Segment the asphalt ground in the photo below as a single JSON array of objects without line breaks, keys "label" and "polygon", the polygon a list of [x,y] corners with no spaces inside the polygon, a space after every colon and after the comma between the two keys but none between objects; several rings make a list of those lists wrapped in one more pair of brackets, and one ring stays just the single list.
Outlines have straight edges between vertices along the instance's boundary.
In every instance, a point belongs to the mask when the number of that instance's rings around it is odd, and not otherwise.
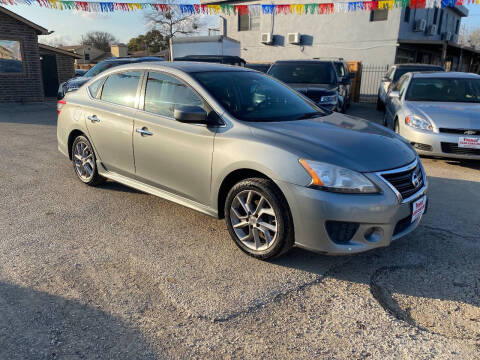
[{"label": "asphalt ground", "polygon": [[[26,105],[0,105],[0,359],[149,359],[206,358],[327,359],[480,359],[480,162],[422,158],[429,180],[429,210],[416,231],[388,247],[355,256],[329,257],[297,249],[274,261],[264,262],[250,258],[238,250],[231,240],[224,222],[110,181],[98,188],[86,187],[76,179],[70,162],[57,151],[55,103]],[[379,122],[383,116],[371,106],[353,104],[348,113]]]}]

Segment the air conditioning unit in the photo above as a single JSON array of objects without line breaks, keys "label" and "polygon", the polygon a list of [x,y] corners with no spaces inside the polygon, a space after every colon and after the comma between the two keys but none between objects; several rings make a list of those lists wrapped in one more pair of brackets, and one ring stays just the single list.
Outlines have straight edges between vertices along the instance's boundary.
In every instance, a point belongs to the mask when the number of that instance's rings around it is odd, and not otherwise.
[{"label": "air conditioning unit", "polygon": [[272,33],[262,33],[261,36],[261,43],[266,44],[272,44],[273,40],[273,38]]},{"label": "air conditioning unit", "polygon": [[420,19],[415,22],[414,31],[417,32],[424,32],[426,28],[426,19]]},{"label": "air conditioning unit", "polygon": [[288,33],[287,35],[287,39],[289,44],[300,44],[301,42],[301,34],[297,32],[298,33]]},{"label": "air conditioning unit", "polygon": [[449,41],[451,41],[452,37],[452,32],[444,32],[442,35],[442,40]]},{"label": "air conditioning unit", "polygon": [[429,26],[428,30],[428,34],[429,36],[433,36],[437,34],[437,25],[433,24]]}]

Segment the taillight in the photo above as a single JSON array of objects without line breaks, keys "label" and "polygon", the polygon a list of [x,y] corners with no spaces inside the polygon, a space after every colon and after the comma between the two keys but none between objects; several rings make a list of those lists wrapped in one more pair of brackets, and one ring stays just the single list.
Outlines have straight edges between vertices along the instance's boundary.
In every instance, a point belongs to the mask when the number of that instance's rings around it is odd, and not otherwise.
[{"label": "taillight", "polygon": [[66,106],[66,101],[64,100],[59,100],[57,103],[57,115],[59,115],[61,111],[64,106],[65,104]]}]

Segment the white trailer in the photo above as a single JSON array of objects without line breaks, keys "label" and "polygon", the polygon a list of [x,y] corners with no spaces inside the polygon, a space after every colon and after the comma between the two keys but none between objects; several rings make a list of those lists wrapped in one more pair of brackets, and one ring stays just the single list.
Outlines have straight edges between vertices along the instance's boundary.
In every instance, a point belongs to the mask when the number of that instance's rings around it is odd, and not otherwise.
[{"label": "white trailer", "polygon": [[206,36],[184,37],[170,38],[170,59],[174,60],[175,58],[179,58],[191,55],[213,55],[240,56],[240,42],[222,35],[216,36]]}]

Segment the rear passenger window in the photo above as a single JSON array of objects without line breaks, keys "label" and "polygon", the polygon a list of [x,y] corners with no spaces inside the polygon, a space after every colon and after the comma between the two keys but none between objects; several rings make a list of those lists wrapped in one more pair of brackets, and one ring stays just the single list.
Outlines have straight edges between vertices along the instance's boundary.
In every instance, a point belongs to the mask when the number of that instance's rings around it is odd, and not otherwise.
[{"label": "rear passenger window", "polygon": [[102,78],[96,81],[88,87],[90,94],[93,98],[97,98],[99,90],[104,80],[104,78]]},{"label": "rear passenger window", "polygon": [[121,105],[133,107],[135,106],[135,102],[138,85],[142,72],[125,72],[121,73],[116,73],[109,76],[104,84],[101,96],[101,100]]},{"label": "rear passenger window", "polygon": [[153,113],[173,118],[175,106],[203,106],[203,101],[194,91],[183,82],[165,74],[150,72],[147,80],[145,98],[145,103],[144,110]]}]

